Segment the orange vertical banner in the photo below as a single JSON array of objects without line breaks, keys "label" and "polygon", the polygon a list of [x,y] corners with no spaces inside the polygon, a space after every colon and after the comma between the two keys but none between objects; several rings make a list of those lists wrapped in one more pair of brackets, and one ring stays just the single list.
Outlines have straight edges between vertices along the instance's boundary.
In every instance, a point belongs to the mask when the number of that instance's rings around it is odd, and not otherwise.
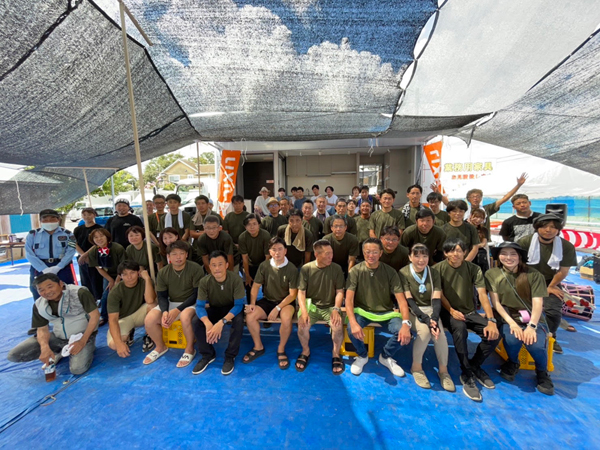
[{"label": "orange vertical banner", "polygon": [[441,171],[441,161],[443,141],[441,139],[440,141],[430,144],[424,146],[424,152],[429,165],[433,175],[436,183],[439,187],[439,192],[443,192],[440,179]]},{"label": "orange vertical banner", "polygon": [[219,170],[218,201],[218,211],[222,218],[226,215],[225,211],[229,207],[235,188],[241,151],[222,150]]}]

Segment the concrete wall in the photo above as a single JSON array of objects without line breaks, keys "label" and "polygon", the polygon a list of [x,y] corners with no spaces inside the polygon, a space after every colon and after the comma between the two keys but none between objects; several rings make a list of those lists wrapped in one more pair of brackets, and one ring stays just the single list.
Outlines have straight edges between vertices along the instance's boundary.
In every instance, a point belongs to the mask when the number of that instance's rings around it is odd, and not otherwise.
[{"label": "concrete wall", "polygon": [[414,184],[415,177],[414,168],[416,147],[409,147],[411,148],[393,149],[384,155],[384,186],[393,189],[397,191],[396,200],[393,207],[400,207],[405,204],[407,200],[406,195],[406,190],[410,185]]}]

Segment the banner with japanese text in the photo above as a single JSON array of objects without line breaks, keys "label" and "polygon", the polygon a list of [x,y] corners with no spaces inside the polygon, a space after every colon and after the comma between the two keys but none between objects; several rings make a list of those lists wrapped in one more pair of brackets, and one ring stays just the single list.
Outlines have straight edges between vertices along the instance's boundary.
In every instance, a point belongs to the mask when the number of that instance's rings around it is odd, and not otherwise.
[{"label": "banner with japanese text", "polygon": [[218,213],[223,217],[225,217],[226,211],[230,204],[234,193],[236,183],[237,175],[241,153],[241,151],[222,150],[221,155],[221,159],[219,169],[218,204]]}]

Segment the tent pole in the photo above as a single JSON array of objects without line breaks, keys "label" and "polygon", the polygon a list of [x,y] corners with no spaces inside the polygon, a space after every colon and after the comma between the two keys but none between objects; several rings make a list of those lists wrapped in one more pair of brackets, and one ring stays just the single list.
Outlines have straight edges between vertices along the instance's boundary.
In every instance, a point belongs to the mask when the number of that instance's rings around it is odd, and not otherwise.
[{"label": "tent pole", "polygon": [[136,118],[134,97],[132,83],[127,37],[125,19],[125,7],[121,0],[119,0],[120,15],[125,63],[129,101],[134,139],[134,143],[139,179],[139,185],[141,196],[142,208],[146,238],[146,246],[148,257],[150,274],[152,279],[155,280],[154,262],[153,258],[150,238],[151,234],[148,215],[146,207],[145,190],[145,185],[141,161],[141,156]]},{"label": "tent pole", "polygon": [[89,204],[90,207],[93,207],[88,181],[86,171],[86,169],[83,169],[84,180],[85,182],[86,188]]},{"label": "tent pole", "polygon": [[196,140],[197,159],[197,170],[198,184],[198,188],[199,190],[198,195],[201,195],[201,191],[200,182],[201,184],[200,175],[200,159],[199,142],[197,141]]}]

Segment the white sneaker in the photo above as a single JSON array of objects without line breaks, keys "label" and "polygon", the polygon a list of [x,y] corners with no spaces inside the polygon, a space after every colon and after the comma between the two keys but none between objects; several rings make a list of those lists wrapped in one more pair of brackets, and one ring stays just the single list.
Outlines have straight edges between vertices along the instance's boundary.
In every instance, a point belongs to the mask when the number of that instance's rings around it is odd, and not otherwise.
[{"label": "white sneaker", "polygon": [[379,363],[386,367],[390,370],[393,375],[400,377],[404,377],[405,373],[403,369],[399,366],[393,358],[389,357],[384,357],[383,354],[380,354],[379,359]]},{"label": "white sneaker", "polygon": [[362,373],[364,365],[368,362],[368,357],[356,357],[352,365],[351,366],[351,373],[358,376]]}]

